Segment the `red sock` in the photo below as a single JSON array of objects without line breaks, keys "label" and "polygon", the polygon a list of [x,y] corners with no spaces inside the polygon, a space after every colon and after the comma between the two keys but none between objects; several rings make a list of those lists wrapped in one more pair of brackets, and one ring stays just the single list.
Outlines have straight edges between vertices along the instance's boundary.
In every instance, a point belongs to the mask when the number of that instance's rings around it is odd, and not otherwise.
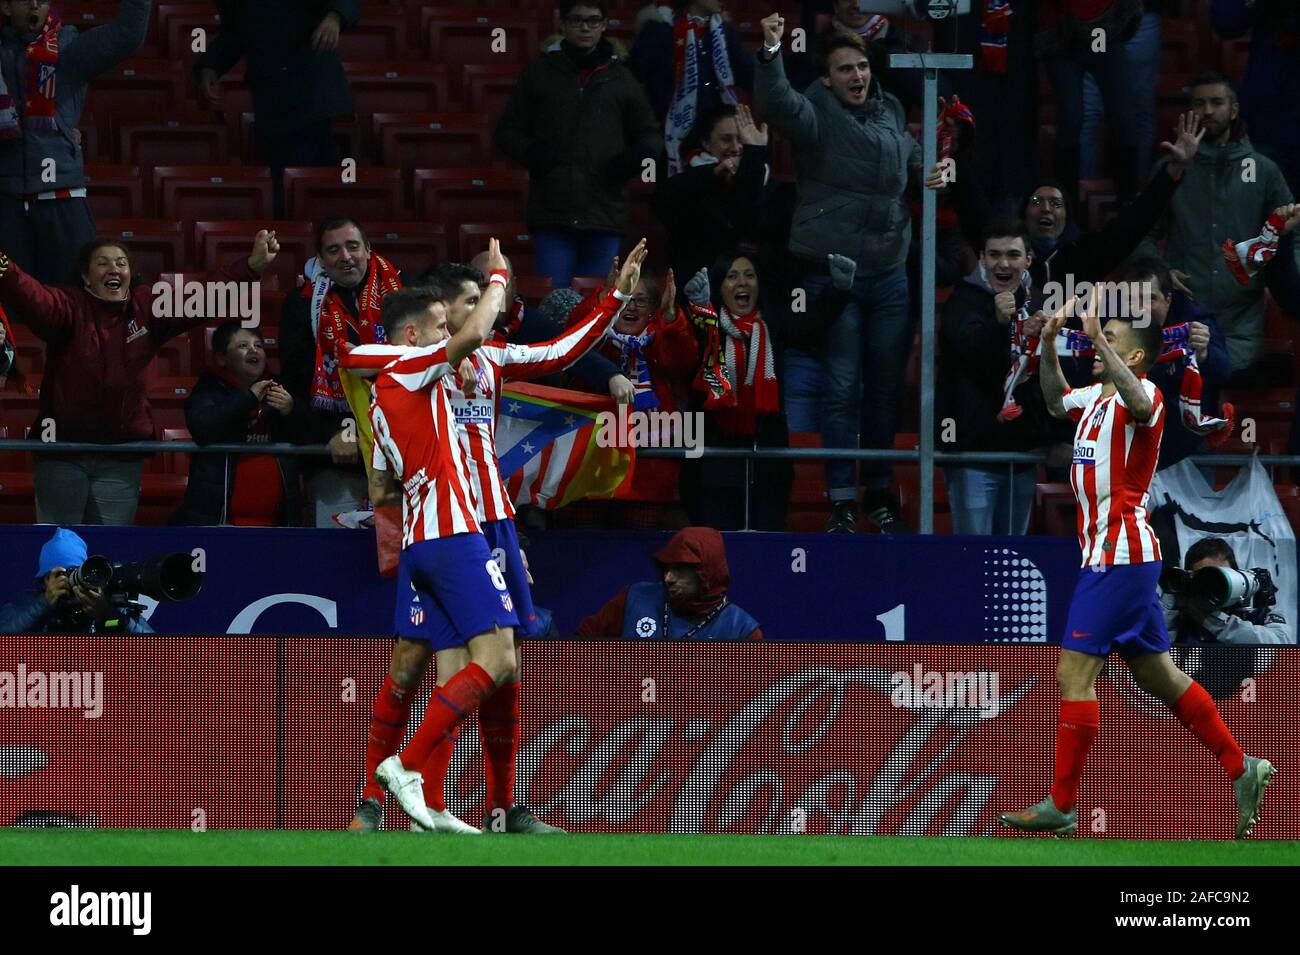
[{"label": "red sock", "polygon": [[486,786],[484,815],[496,808],[508,809],[514,802],[515,767],[520,735],[520,710],[519,687],[518,683],[507,683],[498,688],[482,705],[479,714]]},{"label": "red sock", "polygon": [[456,742],[460,734],[460,727],[456,726],[452,731],[449,737],[445,737],[436,744],[428,761],[421,770],[424,780],[424,787],[427,805],[440,812],[446,811],[445,790],[445,781],[453,755]]},{"label": "red sock", "polygon": [[384,799],[384,791],[374,779],[374,774],[380,762],[395,753],[408,720],[413,699],[413,691],[400,687],[389,674],[385,679],[374,701],[365,757],[365,779],[362,799],[375,799],[382,803]]},{"label": "red sock", "polygon": [[1223,721],[1212,698],[1198,682],[1193,681],[1186,691],[1177,699],[1171,708],[1181,723],[1215,755],[1230,779],[1235,780],[1244,773],[1244,754]]},{"label": "red sock", "polygon": [[1059,713],[1054,782],[1051,789],[1051,797],[1056,807],[1063,812],[1068,812],[1075,806],[1079,784],[1088,753],[1099,731],[1099,701],[1077,701],[1061,700]]},{"label": "red sock", "polygon": [[476,664],[472,663],[452,677],[445,686],[434,689],[419,728],[400,755],[403,766],[408,769],[420,769],[426,765],[439,741],[450,736],[452,730],[472,714],[495,689],[495,684],[485,670]]}]

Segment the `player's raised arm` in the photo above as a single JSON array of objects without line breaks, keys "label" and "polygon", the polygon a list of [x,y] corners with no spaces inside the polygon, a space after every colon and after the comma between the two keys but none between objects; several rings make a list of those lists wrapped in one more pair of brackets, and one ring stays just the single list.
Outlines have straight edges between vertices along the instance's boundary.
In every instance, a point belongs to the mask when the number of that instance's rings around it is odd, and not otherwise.
[{"label": "player's raised arm", "polygon": [[647,256],[646,241],[644,237],[631,251],[609,283],[609,289],[581,319],[562,334],[549,340],[529,345],[510,344],[500,349],[500,359],[504,377],[514,380],[531,380],[561,371],[580,359],[598,343],[617,319],[639,282],[641,269]]},{"label": "player's raised arm", "polygon": [[1039,376],[1040,384],[1048,411],[1054,417],[1063,419],[1069,416],[1062,399],[1069,387],[1060,365],[1056,349],[1056,336],[1064,325],[1076,299],[1071,298],[1049,318],[1043,327],[1040,338],[1041,346],[1041,358],[1039,368]]},{"label": "player's raised arm", "polygon": [[457,365],[484,344],[492,334],[492,329],[505,301],[505,291],[509,281],[509,267],[500,249],[499,241],[493,237],[489,242],[488,257],[489,281],[478,302],[461,329],[452,336],[447,345],[448,361],[453,365]]}]

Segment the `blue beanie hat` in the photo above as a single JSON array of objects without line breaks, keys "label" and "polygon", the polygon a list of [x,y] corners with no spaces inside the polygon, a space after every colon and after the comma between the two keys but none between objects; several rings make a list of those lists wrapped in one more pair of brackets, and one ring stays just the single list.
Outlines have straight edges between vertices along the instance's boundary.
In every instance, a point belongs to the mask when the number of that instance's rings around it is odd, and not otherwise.
[{"label": "blue beanie hat", "polygon": [[38,578],[44,578],[55,566],[68,568],[82,565],[88,556],[88,549],[84,540],[75,532],[59,527],[53,536],[40,550]]}]

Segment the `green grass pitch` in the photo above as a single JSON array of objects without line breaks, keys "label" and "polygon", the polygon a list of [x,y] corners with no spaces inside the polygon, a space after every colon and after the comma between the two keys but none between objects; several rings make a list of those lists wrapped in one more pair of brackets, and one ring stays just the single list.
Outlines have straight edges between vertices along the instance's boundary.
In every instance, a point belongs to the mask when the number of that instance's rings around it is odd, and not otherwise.
[{"label": "green grass pitch", "polygon": [[363,836],[343,832],[230,830],[200,833],[162,830],[32,830],[0,829],[0,865],[66,866],[165,865],[231,866],[534,865],[654,866],[663,865],[796,865],[939,866],[994,865],[1292,866],[1300,863],[1300,842],[1179,842],[1035,838],[949,838],[691,835],[452,836],[388,832]]}]

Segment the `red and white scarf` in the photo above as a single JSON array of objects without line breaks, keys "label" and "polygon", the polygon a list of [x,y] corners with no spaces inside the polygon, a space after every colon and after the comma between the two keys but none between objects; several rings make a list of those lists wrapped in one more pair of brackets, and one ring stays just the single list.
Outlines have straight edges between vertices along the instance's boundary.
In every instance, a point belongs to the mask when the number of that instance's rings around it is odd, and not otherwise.
[{"label": "red and white scarf", "polygon": [[360,344],[377,344],[385,341],[381,317],[381,303],[384,296],[403,287],[397,269],[383,257],[372,253],[369,269],[358,297],[358,316],[354,319],[333,287],[328,275],[315,258],[306,263],[305,275],[309,282],[303,285],[301,296],[311,300],[311,322],[317,345],[315,369],[312,388],[312,406],[322,410],[345,413],[350,409],[339,373],[342,343],[350,341],[349,329],[356,334]]},{"label": "red and white scarf", "polygon": [[669,176],[682,172],[681,145],[698,121],[698,99],[700,84],[697,42],[708,42],[713,70],[717,79],[723,102],[732,105],[739,104],[734,74],[730,62],[721,15],[715,15],[706,20],[683,14],[674,26],[674,87],[673,98],[665,123],[665,138]]},{"label": "red and white scarf", "polygon": [[63,25],[57,8],[51,8],[40,34],[27,45],[25,50],[26,64],[25,94],[26,102],[21,125],[15,101],[0,75],[0,140],[21,138],[25,132],[57,130],[56,111],[56,78],[59,59],[59,31]]},{"label": "red and white scarf", "polygon": [[848,27],[832,17],[831,26],[835,31],[857,35],[868,41],[873,40],[889,27],[889,21],[887,17],[877,14],[870,15],[864,25],[859,28]]},{"label": "red and white scarf", "polygon": [[725,432],[736,435],[754,434],[758,414],[775,413],[779,408],[779,392],[769,331],[758,310],[746,317],[733,317],[723,308],[716,312],[712,307],[691,304],[691,320],[707,334],[702,363],[694,387],[705,394],[704,410],[718,412],[718,421]]},{"label": "red and white scarf", "polygon": [[1281,235],[1285,227],[1285,219],[1276,213],[1271,213],[1266,221],[1259,236],[1236,243],[1229,239],[1225,239],[1222,247],[1226,265],[1240,285],[1248,285],[1255,274],[1267,266],[1276,255]]}]

